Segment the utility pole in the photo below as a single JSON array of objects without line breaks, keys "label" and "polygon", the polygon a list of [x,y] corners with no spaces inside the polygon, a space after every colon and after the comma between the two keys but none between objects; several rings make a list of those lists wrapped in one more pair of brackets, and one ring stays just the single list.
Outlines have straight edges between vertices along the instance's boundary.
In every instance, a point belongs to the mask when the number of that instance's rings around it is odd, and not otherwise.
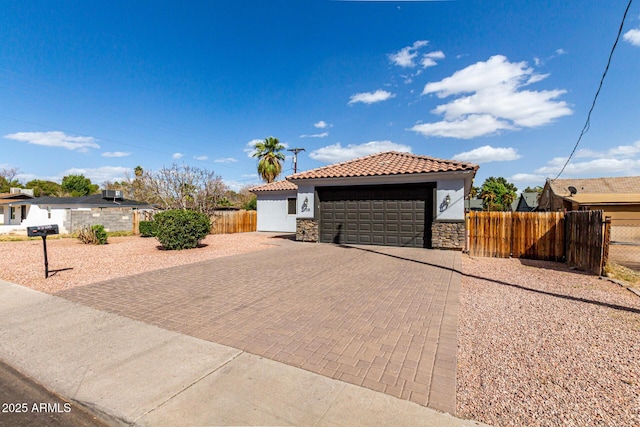
[{"label": "utility pole", "polygon": [[294,149],[289,149],[286,151],[290,151],[294,153],[294,174],[297,173],[297,157],[298,153],[306,150],[303,148],[292,148]]}]

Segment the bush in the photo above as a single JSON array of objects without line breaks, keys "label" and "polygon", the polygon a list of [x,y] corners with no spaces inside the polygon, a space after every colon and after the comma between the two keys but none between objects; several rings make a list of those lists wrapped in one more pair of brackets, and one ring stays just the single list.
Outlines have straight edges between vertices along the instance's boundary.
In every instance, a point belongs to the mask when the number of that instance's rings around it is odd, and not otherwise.
[{"label": "bush", "polygon": [[200,242],[210,232],[211,224],[210,218],[206,214],[187,210],[169,210],[155,215],[154,220],[156,224],[155,229],[155,236],[166,250],[178,250],[191,248],[195,248]]},{"label": "bush", "polygon": [[156,233],[156,223],[153,221],[140,221],[139,224],[139,230],[141,237],[155,237]]},{"label": "bush", "polygon": [[91,226],[88,226],[80,230],[78,234],[78,239],[83,243],[87,244],[91,244],[102,245],[107,243],[108,237],[103,225],[95,225]]}]

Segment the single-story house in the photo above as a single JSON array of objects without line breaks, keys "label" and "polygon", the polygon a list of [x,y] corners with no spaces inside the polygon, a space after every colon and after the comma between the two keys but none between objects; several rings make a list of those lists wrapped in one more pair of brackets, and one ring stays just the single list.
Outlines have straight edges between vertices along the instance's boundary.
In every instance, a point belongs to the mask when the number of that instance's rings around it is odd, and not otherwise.
[{"label": "single-story house", "polygon": [[547,181],[540,197],[538,210],[548,211],[597,209],[606,211],[609,216],[616,216],[618,212],[624,215],[628,213],[640,213],[640,176],[631,176],[629,177],[595,178],[589,179],[560,179]]},{"label": "single-story house", "polygon": [[399,152],[383,152],[348,161],[290,175],[285,180],[252,188],[252,192],[257,195],[258,231],[296,232],[296,240],[318,242],[463,249],[465,244],[464,200],[468,196],[478,165]]},{"label": "single-story house", "polygon": [[535,211],[538,207],[538,200],[539,192],[522,192],[516,201],[516,206],[513,210],[517,212],[531,212]]},{"label": "single-story house", "polygon": [[0,197],[0,234],[16,233],[26,233],[26,228],[30,226],[57,224],[61,234],[72,233],[79,230],[85,226],[99,224],[103,225],[107,231],[131,231],[133,224],[133,210],[149,210],[153,208],[147,204],[132,200],[124,199],[121,191],[106,190],[99,194],[81,197],[54,197],[50,196],[34,197],[24,194],[19,197]]},{"label": "single-story house", "polygon": [[640,242],[640,176],[630,176],[628,177],[596,178],[590,179],[568,179],[548,180],[545,185],[539,201],[538,210],[551,211],[568,210],[603,210],[605,215],[612,218],[611,240],[625,242]]},{"label": "single-story house", "polygon": [[22,203],[23,201],[33,199],[33,190],[28,190],[17,188],[11,188],[9,193],[0,193],[0,227],[5,226],[20,225],[23,218],[26,218],[26,206]]}]

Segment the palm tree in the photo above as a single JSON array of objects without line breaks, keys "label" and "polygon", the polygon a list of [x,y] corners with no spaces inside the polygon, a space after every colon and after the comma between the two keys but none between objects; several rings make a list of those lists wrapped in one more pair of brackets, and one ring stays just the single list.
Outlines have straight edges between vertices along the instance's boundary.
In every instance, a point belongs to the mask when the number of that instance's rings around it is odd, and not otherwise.
[{"label": "palm tree", "polygon": [[268,184],[274,181],[282,171],[282,162],[285,158],[285,154],[281,151],[285,150],[285,146],[281,144],[277,138],[270,137],[261,142],[256,143],[255,147],[255,151],[251,156],[259,158],[258,165],[258,172],[264,181],[265,180]]}]

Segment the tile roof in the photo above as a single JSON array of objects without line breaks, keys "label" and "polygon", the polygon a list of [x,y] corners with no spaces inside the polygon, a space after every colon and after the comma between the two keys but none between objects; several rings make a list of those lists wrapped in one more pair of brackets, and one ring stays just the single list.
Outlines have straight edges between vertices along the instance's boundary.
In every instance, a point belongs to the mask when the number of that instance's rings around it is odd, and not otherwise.
[{"label": "tile roof", "polygon": [[554,194],[561,196],[570,196],[569,186],[575,187],[578,195],[583,194],[596,194],[619,193],[638,193],[640,190],[640,176],[631,176],[627,177],[598,178],[586,179],[560,179],[548,182]]},{"label": "tile roof", "polygon": [[254,187],[249,189],[250,192],[279,191],[297,190],[297,185],[293,183],[286,180],[282,180]]},{"label": "tile roof", "polygon": [[339,178],[356,177],[402,175],[441,172],[476,171],[479,166],[474,164],[452,160],[447,160],[399,152],[383,152],[340,163],[334,164],[288,176],[287,179]]}]

